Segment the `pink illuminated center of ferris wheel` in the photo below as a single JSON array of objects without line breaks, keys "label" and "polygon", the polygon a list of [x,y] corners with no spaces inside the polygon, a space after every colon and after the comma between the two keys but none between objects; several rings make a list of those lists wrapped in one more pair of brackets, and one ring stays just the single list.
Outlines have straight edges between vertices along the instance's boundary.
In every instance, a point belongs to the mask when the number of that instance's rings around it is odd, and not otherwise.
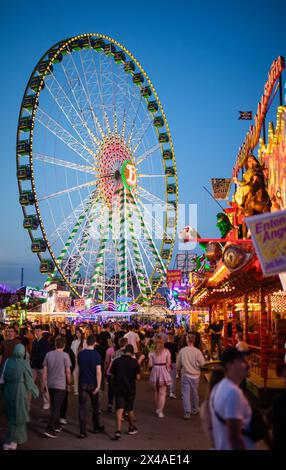
[{"label": "pink illuminated center of ferris wheel", "polygon": [[99,170],[98,174],[99,182],[99,188],[107,204],[111,205],[114,193],[119,187],[122,184],[120,176],[120,170],[124,162],[131,159],[131,153],[123,139],[116,136],[112,137],[109,137],[103,145],[100,152],[99,159]]}]

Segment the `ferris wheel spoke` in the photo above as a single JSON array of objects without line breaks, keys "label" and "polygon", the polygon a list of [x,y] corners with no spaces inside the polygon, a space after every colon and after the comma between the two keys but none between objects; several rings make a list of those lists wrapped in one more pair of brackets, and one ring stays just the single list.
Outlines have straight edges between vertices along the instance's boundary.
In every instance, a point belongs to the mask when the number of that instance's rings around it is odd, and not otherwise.
[{"label": "ferris wheel spoke", "polygon": [[162,174],[139,174],[136,176],[143,178],[155,178],[159,177],[161,178],[165,178],[166,175]]},{"label": "ferris wheel spoke", "polygon": [[136,165],[138,165],[140,164],[146,159],[150,156],[154,154],[156,151],[160,149],[160,144],[158,143],[145,151],[145,152],[138,156],[138,160],[135,161]]},{"label": "ferris wheel spoke", "polygon": [[91,149],[85,146],[78,141],[70,132],[65,129],[44,111],[41,109],[39,107],[36,116],[36,120],[52,133],[60,140],[66,144],[70,148],[79,156],[82,158],[88,163],[92,165],[93,163],[92,159],[96,158],[97,156]]},{"label": "ferris wheel spoke", "polygon": [[82,67],[84,75],[86,93],[88,97],[88,101],[90,106],[90,110],[93,118],[95,128],[98,128],[98,130],[102,139],[106,136],[105,135],[99,120],[94,110],[94,105],[92,102],[91,95],[89,89],[88,78],[89,80],[88,72],[92,66],[91,58],[93,54],[93,51],[86,51],[84,52],[80,51],[80,55]]},{"label": "ferris wheel spoke", "polygon": [[98,146],[98,140],[89,128],[86,122],[82,116],[74,106],[69,97],[57,79],[53,72],[52,74],[46,76],[45,84],[50,94],[67,119],[70,124],[73,128],[84,145],[89,144],[95,151]]},{"label": "ferris wheel spoke", "polygon": [[38,201],[41,202],[45,200],[50,199],[54,197],[60,196],[64,194],[72,192],[86,187],[90,187],[96,185],[97,183],[97,181],[92,181],[85,183],[69,188],[44,196],[38,198]]},{"label": "ferris wheel spoke", "polygon": [[[127,209],[127,217],[129,226],[129,230],[133,247],[133,251],[135,264],[135,270],[133,266],[133,268],[136,275],[138,284],[143,300],[147,300],[146,289],[146,282],[148,278],[147,271],[145,266],[141,255],[139,246],[136,238],[133,221],[132,222],[132,217],[130,204],[128,204]],[[132,257],[131,259],[133,264]]]},{"label": "ferris wheel spoke", "polygon": [[99,136],[97,137],[93,136],[94,139],[97,145],[100,146],[101,134],[101,128],[98,127],[99,123],[98,121],[94,119],[95,114],[86,89],[81,78],[80,73],[77,66],[72,53],[67,55],[64,61],[60,62],[67,81],[69,85],[77,107],[79,112],[84,116],[84,121],[86,122],[89,129],[95,126],[96,133],[99,131]]},{"label": "ferris wheel spoke", "polygon": [[[95,61],[95,52],[90,50],[90,61],[87,68],[85,65],[86,77],[87,85],[89,89],[89,92],[93,106],[98,105],[99,109],[101,109],[103,116],[106,128],[106,133],[109,134],[111,133],[109,120],[105,111],[104,103],[104,99],[102,91],[102,85],[99,79],[98,68]],[[99,98],[99,104],[98,101],[98,96]],[[103,132],[104,134],[104,129]]]},{"label": "ferris wheel spoke", "polygon": [[87,205],[90,198],[90,194],[88,197],[75,208],[71,211],[71,212],[61,223],[61,224],[56,226],[56,230],[49,235],[50,244],[51,246],[64,236],[64,235],[76,221],[77,219],[84,210],[85,209],[85,205],[86,203]]},{"label": "ferris wheel spoke", "polygon": [[166,274],[166,268],[161,258],[157,248],[145,223],[144,220],[141,210],[133,194],[132,190],[130,190],[130,193],[131,197],[130,201],[133,206],[134,211],[136,212],[141,224],[141,225],[145,232],[150,249],[155,259],[157,259],[158,263],[159,263],[164,274]]},{"label": "ferris wheel spoke", "polygon": [[85,258],[85,251],[87,247],[87,243],[90,239],[90,234],[93,223],[95,219],[95,215],[94,202],[90,208],[85,214],[85,222],[82,226],[81,234],[80,232],[77,240],[80,240],[79,244],[75,243],[67,259],[65,259],[65,264],[63,268],[63,271],[68,273],[71,281],[76,283],[79,274],[81,266],[87,266]]},{"label": "ferris wheel spoke", "polygon": [[[109,125],[114,117],[113,89],[113,77],[112,62],[112,58],[103,54],[99,54],[100,86],[103,98],[103,105],[104,113],[109,116]],[[114,131],[114,129],[110,131]]]},{"label": "ferris wheel spoke", "polygon": [[[152,212],[148,209],[147,205],[144,205],[140,199],[141,198],[137,198],[138,205],[140,206],[144,214],[144,220],[147,226],[152,233],[152,227],[155,226],[155,235],[154,233],[155,238],[162,240],[164,238],[169,238],[166,232],[163,228],[159,223],[157,219],[153,216]],[[161,205],[158,207],[161,208]]]},{"label": "ferris wheel spoke", "polygon": [[164,210],[168,209],[170,210],[174,210],[174,207],[170,204],[150,192],[142,187],[138,185],[137,188],[138,192],[139,190],[139,195],[150,202],[154,204],[160,205]]},{"label": "ferris wheel spoke", "polygon": [[144,120],[136,127],[135,125],[137,117],[138,117],[138,113],[137,113],[134,118],[134,119],[130,134],[128,138],[128,142],[132,150],[132,153],[135,153],[137,149],[141,143],[143,139],[151,124],[153,124],[153,117],[150,112],[145,116]]},{"label": "ferris wheel spoke", "polygon": [[94,175],[97,168],[94,166],[90,166],[78,164],[65,160],[64,160],[40,153],[36,152],[34,153],[33,154],[33,159],[38,161],[64,167],[85,173]]},{"label": "ferris wheel spoke", "polygon": [[[109,212],[109,222],[106,224],[106,218],[100,223],[99,227],[100,231],[100,235],[99,246],[96,259],[94,272],[91,279],[90,291],[88,297],[89,298],[93,298],[94,294],[98,281],[101,276],[102,279],[104,272],[104,252],[106,247],[106,243],[108,239],[109,224],[110,222],[111,212]],[[103,292],[99,290],[99,297],[103,296]]]},{"label": "ferris wheel spoke", "polygon": [[[89,205],[88,205],[83,213],[81,213],[71,231],[64,246],[61,251],[60,254],[57,258],[57,264],[61,264],[67,254],[69,248],[79,230],[79,229],[85,218],[90,207],[91,201],[90,201]],[[47,279],[47,282],[50,282],[52,277],[56,274],[57,270],[57,267],[55,267],[54,271],[51,276],[51,277]]]}]

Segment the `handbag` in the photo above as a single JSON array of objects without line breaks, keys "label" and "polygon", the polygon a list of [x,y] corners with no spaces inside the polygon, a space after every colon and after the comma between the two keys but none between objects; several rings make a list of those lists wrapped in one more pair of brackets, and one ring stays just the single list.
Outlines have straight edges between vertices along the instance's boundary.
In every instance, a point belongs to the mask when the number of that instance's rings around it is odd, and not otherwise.
[{"label": "handbag", "polygon": [[7,358],[4,364],[3,368],[0,375],[0,385],[4,385],[5,383],[4,372],[5,374],[6,365],[8,361],[8,360]]},{"label": "handbag", "polygon": [[[252,406],[252,412],[251,419],[249,425],[249,430],[242,429],[242,434],[249,438],[254,442],[257,442],[261,440],[267,439],[269,436],[268,428],[268,424],[264,416],[258,408]],[[219,421],[225,425],[226,421],[218,414],[214,407],[214,403],[212,401],[212,405],[215,415]]]}]

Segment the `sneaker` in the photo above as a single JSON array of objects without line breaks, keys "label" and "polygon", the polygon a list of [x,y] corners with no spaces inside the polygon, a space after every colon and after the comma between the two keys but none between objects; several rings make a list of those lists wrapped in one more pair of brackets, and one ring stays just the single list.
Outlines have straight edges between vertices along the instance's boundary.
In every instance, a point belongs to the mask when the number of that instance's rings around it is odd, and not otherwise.
[{"label": "sneaker", "polygon": [[174,393],[170,393],[169,396],[169,398],[176,399],[176,395]]},{"label": "sneaker", "polygon": [[83,439],[87,437],[87,434],[85,433],[80,433],[78,436],[78,438]]},{"label": "sneaker", "polygon": [[60,418],[59,423],[63,425],[67,425],[68,423],[66,419],[64,418]]},{"label": "sneaker", "polygon": [[61,426],[57,426],[59,427],[55,428],[55,432],[58,433],[60,433],[61,432],[63,428]]},{"label": "sneaker", "polygon": [[138,433],[138,429],[134,426],[133,427],[129,427],[128,433],[129,435],[133,435]]},{"label": "sneaker", "polygon": [[50,409],[50,405],[48,404],[44,404],[43,406],[43,410],[49,410]]},{"label": "sneaker", "polygon": [[44,435],[49,438],[57,438],[57,436],[56,432],[52,431],[48,431],[44,432]]},{"label": "sneaker", "polygon": [[200,413],[200,410],[195,410],[191,412],[192,415],[196,415]]},{"label": "sneaker", "polygon": [[162,411],[159,411],[158,414],[158,418],[164,418],[164,415]]},{"label": "sneaker", "polygon": [[3,450],[16,450],[17,448],[17,443],[13,442],[9,442],[11,443],[4,443],[3,446]]},{"label": "sneaker", "polygon": [[94,434],[100,433],[104,432],[104,425],[101,425],[99,426],[92,431]]},{"label": "sneaker", "polygon": [[189,420],[191,418],[191,414],[189,413],[185,413],[183,418],[187,420]]},{"label": "sneaker", "polygon": [[114,440],[119,440],[121,437],[121,431],[116,431],[114,436]]}]

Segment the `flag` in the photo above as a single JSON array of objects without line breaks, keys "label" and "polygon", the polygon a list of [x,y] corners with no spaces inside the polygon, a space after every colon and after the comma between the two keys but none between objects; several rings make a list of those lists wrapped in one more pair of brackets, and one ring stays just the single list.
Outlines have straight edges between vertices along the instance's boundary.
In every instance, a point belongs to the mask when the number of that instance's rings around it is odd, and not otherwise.
[{"label": "flag", "polygon": [[232,180],[231,178],[212,178],[211,181],[214,199],[219,200],[224,200],[228,199],[229,193]]},{"label": "flag", "polygon": [[252,111],[239,111],[240,115],[238,119],[241,120],[252,120]]}]

